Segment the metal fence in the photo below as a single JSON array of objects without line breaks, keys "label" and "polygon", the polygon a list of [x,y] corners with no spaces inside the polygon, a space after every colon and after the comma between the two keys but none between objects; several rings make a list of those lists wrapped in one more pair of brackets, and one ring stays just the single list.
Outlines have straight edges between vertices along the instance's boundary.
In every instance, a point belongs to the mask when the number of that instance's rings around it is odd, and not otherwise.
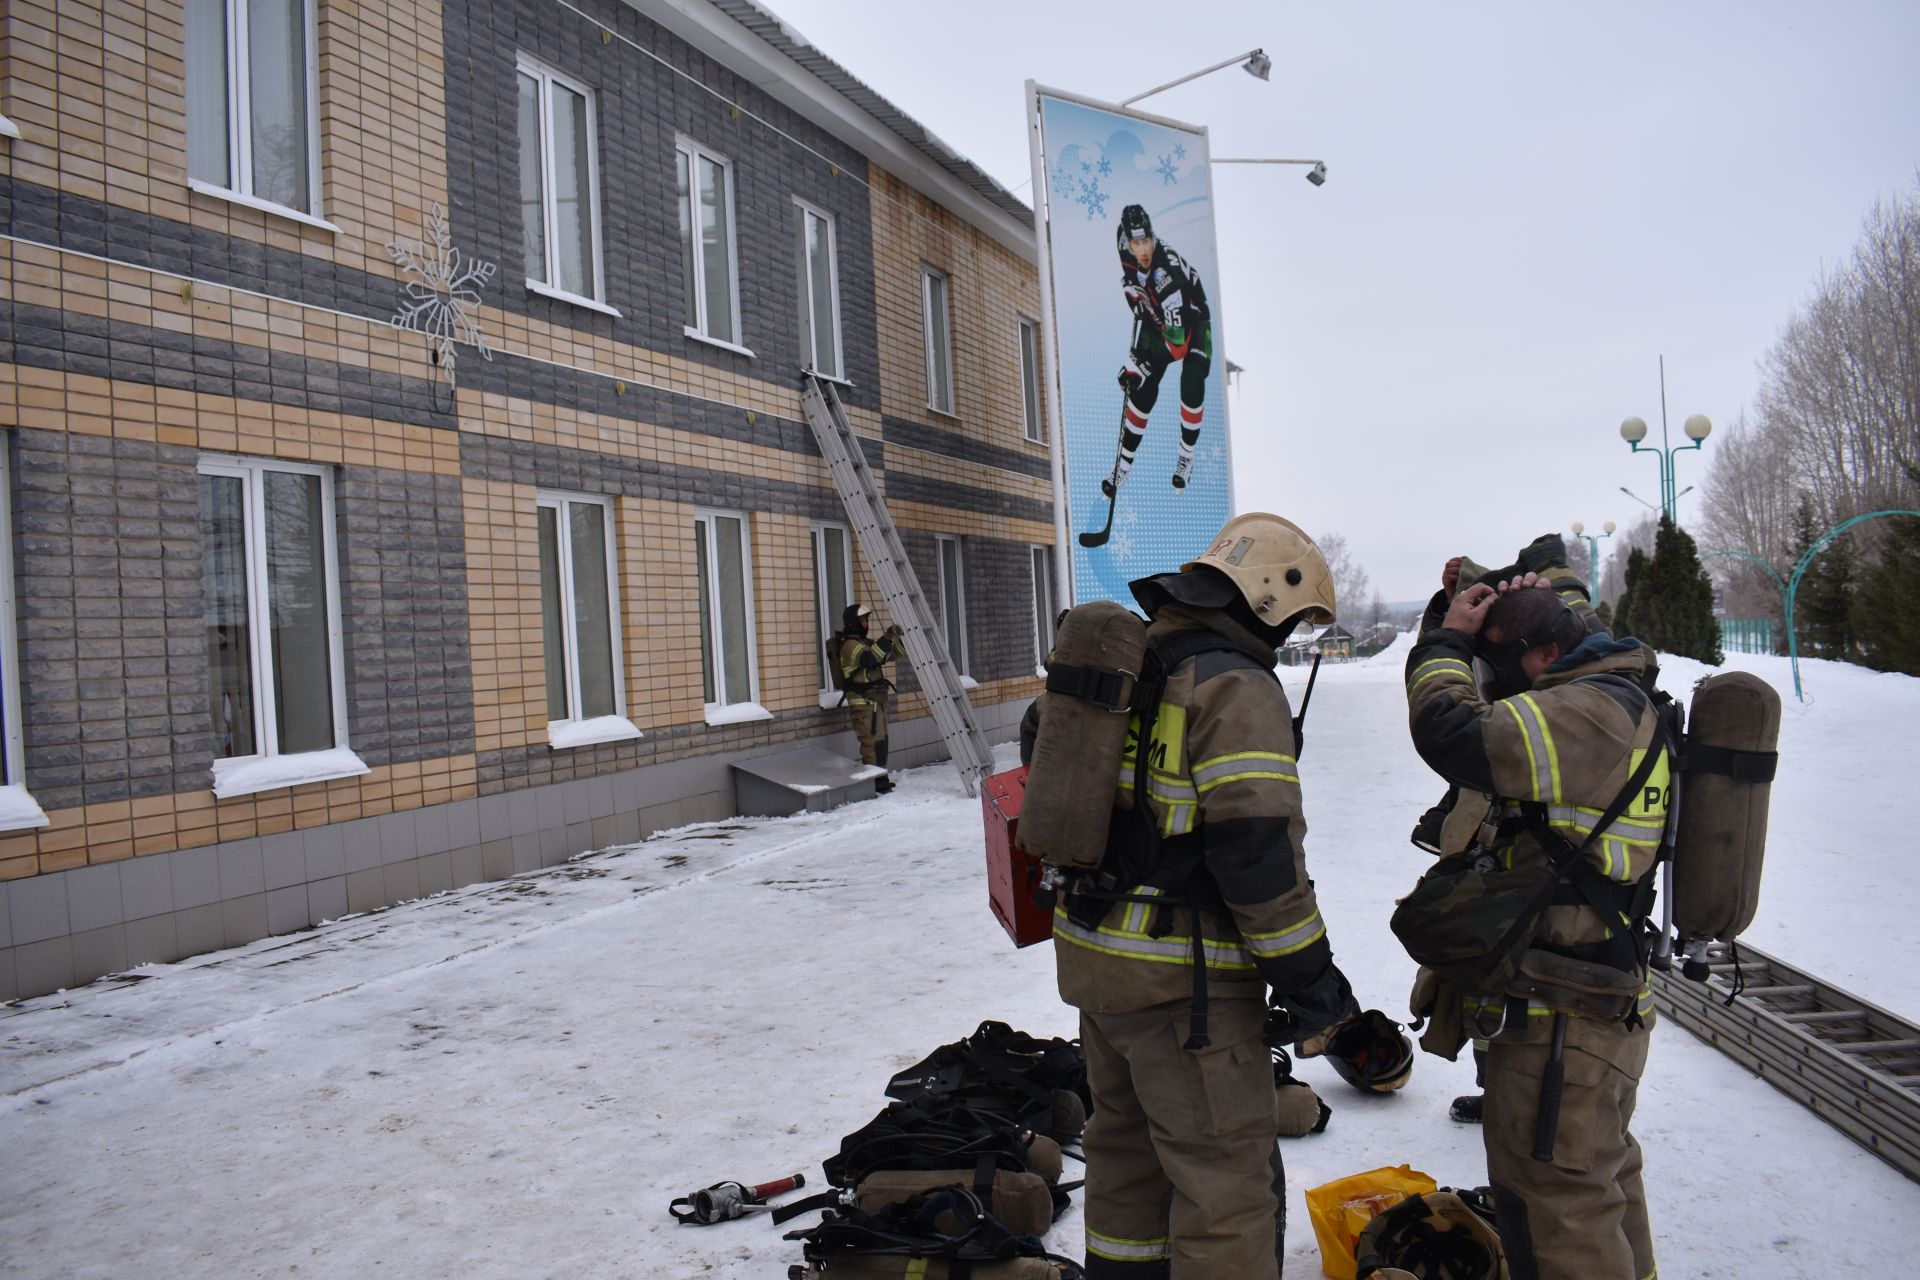
[{"label": "metal fence", "polygon": [[1718,620],[1721,648],[1726,653],[1777,654],[1780,634],[1778,621],[1771,619],[1731,619],[1723,618]]}]

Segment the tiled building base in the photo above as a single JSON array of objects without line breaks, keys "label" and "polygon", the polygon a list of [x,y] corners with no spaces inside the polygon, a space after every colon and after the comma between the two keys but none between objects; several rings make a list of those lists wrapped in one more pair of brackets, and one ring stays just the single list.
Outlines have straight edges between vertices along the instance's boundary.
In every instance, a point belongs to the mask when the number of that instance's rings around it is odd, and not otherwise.
[{"label": "tiled building base", "polygon": [[[331,825],[175,851],[0,883],[0,1000],[40,995],[143,964],[163,963],[471,884],[558,864],[582,852],[643,840],[655,832],[736,814],[729,754],[671,762],[619,774],[532,788]],[[945,748],[930,717],[892,725],[892,766],[902,769],[946,758]],[[1024,704],[976,707],[976,717],[991,742],[1009,741],[1016,733]],[[856,754],[851,732],[814,740],[847,755]]]}]

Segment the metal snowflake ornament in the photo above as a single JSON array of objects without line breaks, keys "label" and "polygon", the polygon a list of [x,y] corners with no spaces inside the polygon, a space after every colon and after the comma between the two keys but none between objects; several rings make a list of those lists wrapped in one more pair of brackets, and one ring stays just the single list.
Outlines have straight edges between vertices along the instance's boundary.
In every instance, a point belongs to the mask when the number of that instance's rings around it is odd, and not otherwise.
[{"label": "metal snowflake ornament", "polygon": [[424,334],[434,344],[435,360],[451,389],[455,386],[457,342],[469,343],[491,362],[491,353],[473,315],[481,303],[479,289],[493,278],[498,266],[465,257],[452,245],[443,208],[437,201],[432,207],[423,241],[390,241],[386,247],[393,261],[409,276],[399,310],[389,321],[394,328]]}]

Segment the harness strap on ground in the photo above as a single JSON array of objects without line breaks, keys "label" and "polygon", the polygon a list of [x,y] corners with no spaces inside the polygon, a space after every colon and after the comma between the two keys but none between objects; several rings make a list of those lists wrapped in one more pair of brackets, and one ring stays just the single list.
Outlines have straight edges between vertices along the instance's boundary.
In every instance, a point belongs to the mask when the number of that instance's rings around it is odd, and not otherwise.
[{"label": "harness strap on ground", "polygon": [[795,1217],[839,1204],[843,1192],[840,1188],[834,1188],[776,1208],[772,1211],[771,1220],[775,1225],[782,1224]]}]

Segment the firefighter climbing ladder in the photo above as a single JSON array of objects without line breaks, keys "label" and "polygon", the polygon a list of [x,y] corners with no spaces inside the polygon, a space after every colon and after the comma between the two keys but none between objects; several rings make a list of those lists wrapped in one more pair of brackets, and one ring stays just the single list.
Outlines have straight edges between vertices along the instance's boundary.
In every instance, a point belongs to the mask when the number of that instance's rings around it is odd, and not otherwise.
[{"label": "firefighter climbing ladder", "polygon": [[1652,973],[1661,1012],[1762,1077],[1913,1180],[1920,1181],[1920,1027],[1743,944],[1738,948],[1743,987],[1728,1006],[1736,969],[1723,943],[1709,948],[1710,976],[1706,982],[1689,981],[1677,971]]},{"label": "firefighter climbing ladder", "polygon": [[880,586],[891,618],[903,627],[908,654],[932,715],[969,796],[976,794],[977,783],[991,771],[991,751],[974,722],[969,701],[858,440],[833,386],[810,374],[804,377],[803,397],[807,418],[849,517],[854,533]]}]

